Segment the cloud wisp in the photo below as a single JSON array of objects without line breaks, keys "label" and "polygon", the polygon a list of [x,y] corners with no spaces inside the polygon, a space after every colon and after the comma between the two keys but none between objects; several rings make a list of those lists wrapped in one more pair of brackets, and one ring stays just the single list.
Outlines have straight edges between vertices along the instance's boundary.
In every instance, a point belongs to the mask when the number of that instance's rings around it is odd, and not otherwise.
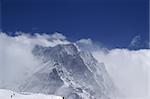
[{"label": "cloud wisp", "polygon": [[[104,62],[106,66],[108,72],[115,83],[119,89],[122,94],[126,96],[135,97],[141,97],[148,96],[148,91],[149,83],[148,85],[150,75],[148,73],[150,70],[150,60],[149,62],[150,56],[150,50],[145,50],[131,51],[127,49],[112,49],[114,50],[110,50],[107,54],[101,51],[93,52],[94,57],[100,62]],[[142,97],[141,99],[143,99]]]},{"label": "cloud wisp", "polygon": [[31,71],[38,67],[40,64],[39,60],[38,60],[33,56],[32,51],[35,45],[48,46],[54,46],[58,44],[68,44],[69,42],[64,39],[66,38],[62,35],[58,33],[53,33],[55,34],[48,36],[50,35],[42,34],[44,35],[37,34],[34,36],[27,35],[23,33],[22,34],[18,33],[20,35],[13,37],[9,36],[4,33],[1,33],[0,36],[0,86],[4,88],[8,86],[15,86],[19,85],[20,81],[22,81],[28,77],[30,75]]},{"label": "cloud wisp", "polygon": [[[39,45],[47,47],[49,46],[53,47],[59,44],[64,44],[75,43],[81,49],[91,51],[93,55],[101,64],[102,61],[105,65],[108,72],[112,78],[115,84],[118,88],[119,89],[122,96],[135,97],[129,99],[137,99],[138,97],[142,97],[138,99],[144,99],[142,98],[148,96],[149,92],[149,86],[148,82],[150,82],[150,78],[149,80],[150,74],[148,73],[150,70],[150,50],[146,49],[137,50],[119,49],[113,49],[109,50],[94,42],[90,39],[91,38],[87,39],[84,38],[75,42],[71,42],[67,40],[67,37],[59,33],[55,33],[50,35],[46,34],[35,34],[35,36],[28,35],[24,33],[17,33],[20,35],[13,37],[9,36],[4,33],[0,33],[0,87],[6,88],[4,87],[9,86],[14,86],[18,85],[19,81],[21,81],[30,75],[32,75],[30,73],[33,69],[37,68],[40,64],[40,62],[33,56],[32,51],[35,45]],[[139,37],[134,37],[136,38],[132,40],[131,44],[134,45],[139,39]],[[4,83],[6,84],[1,84]],[[17,85],[12,85],[15,84]],[[123,98],[118,98],[121,99]]]}]

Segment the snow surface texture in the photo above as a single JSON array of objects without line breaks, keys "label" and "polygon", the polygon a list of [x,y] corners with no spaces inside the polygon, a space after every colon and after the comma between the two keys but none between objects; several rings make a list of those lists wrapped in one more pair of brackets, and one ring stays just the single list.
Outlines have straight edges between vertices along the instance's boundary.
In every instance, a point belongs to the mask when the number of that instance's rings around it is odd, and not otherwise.
[{"label": "snow surface texture", "polygon": [[63,45],[58,45],[54,47],[48,47],[36,46],[33,50],[33,54],[41,60],[43,61],[43,64],[40,69],[35,72],[30,78],[26,80],[25,84],[21,85],[19,88],[20,91],[39,93],[39,92],[47,94],[54,94],[63,96],[69,99],[108,99],[113,96],[113,92],[115,92],[115,88],[105,68],[104,64],[99,64],[89,52],[79,52],[75,45],[73,44],[67,44]]},{"label": "snow surface texture", "polygon": [[50,95],[38,94],[24,93],[18,93],[8,90],[4,89],[0,89],[0,99],[64,99],[62,97],[58,96]]},{"label": "snow surface texture", "polygon": [[[0,33],[0,88],[13,90],[18,92],[23,91],[27,91],[35,93],[42,93],[59,95],[67,97],[69,99],[80,99],[82,96],[85,99],[91,99],[95,97],[98,99],[150,99],[148,95],[150,95],[149,92],[150,87],[148,82],[150,82],[150,73],[148,72],[150,69],[150,50],[146,49],[133,51],[126,49],[113,49],[109,50],[106,48],[102,48],[90,39],[82,39],[73,43],[67,40],[65,36],[59,33],[55,33],[51,35],[43,34],[42,35],[38,34],[34,36],[18,33],[20,35],[13,37],[9,36],[4,33]],[[118,98],[115,98],[114,95],[115,94]],[[117,96],[116,94],[115,90],[117,91]]]}]

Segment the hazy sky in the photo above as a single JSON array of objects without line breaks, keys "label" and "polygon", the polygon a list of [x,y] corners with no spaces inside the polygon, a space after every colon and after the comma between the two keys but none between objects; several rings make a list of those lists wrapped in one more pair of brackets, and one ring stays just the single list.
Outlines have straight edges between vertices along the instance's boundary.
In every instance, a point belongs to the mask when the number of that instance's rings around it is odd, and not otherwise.
[{"label": "hazy sky", "polygon": [[2,0],[2,27],[3,31],[12,32],[18,31],[31,32],[29,33],[36,32],[44,32],[48,33],[59,32],[67,36],[71,40],[75,40],[83,38],[90,38],[95,41],[100,42],[107,46],[112,47],[128,47],[132,39],[133,38],[138,35],[141,37],[141,42],[145,43],[145,41],[148,41],[148,17],[149,19],[148,10],[148,0]]}]

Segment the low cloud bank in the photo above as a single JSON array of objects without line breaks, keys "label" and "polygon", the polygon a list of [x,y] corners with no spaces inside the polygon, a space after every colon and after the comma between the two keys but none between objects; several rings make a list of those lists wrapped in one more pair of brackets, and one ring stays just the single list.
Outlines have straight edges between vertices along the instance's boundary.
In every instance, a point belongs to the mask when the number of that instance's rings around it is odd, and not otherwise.
[{"label": "low cloud bank", "polygon": [[[106,66],[106,68],[111,77],[118,88],[122,95],[127,96],[134,97],[143,97],[148,96],[149,84],[149,80],[150,74],[149,76],[150,66],[150,50],[143,50],[131,51],[127,49],[113,49],[108,52],[109,53],[104,53],[103,51],[99,51],[93,52],[94,57],[100,62],[104,62]],[[140,98],[142,99],[144,98]]]},{"label": "low cloud bank", "polygon": [[[148,49],[140,49],[143,43],[140,42],[141,38],[139,35],[134,37],[129,45],[130,46],[128,50],[128,48],[120,48],[108,49],[94,42],[90,39],[85,39],[81,42],[81,40],[79,40],[84,46],[80,46],[85,50],[90,50],[95,58],[101,63],[102,62],[104,63],[108,72],[118,89],[120,93],[118,97],[120,97],[117,99],[149,99],[150,97],[150,55],[150,50]],[[91,46],[90,47],[90,48],[87,47]]]},{"label": "low cloud bank", "polygon": [[[146,49],[133,51],[134,50],[122,49],[113,49],[109,50],[94,42],[90,39],[91,38],[87,39],[84,38],[75,42],[71,42],[66,39],[68,38],[59,33],[55,33],[50,35],[46,34],[38,34],[38,32],[35,36],[27,35],[24,33],[17,33],[20,35],[13,37],[9,36],[4,33],[0,33],[0,87],[12,86],[16,86],[10,84],[14,84],[18,85],[19,81],[24,81],[22,80],[29,76],[27,75],[31,75],[30,73],[33,69],[37,68],[40,64],[40,62],[33,56],[32,51],[33,47],[38,44],[38,45],[47,46],[55,46],[59,44],[64,44],[75,43],[82,49],[90,50],[95,58],[100,62],[103,62],[106,66],[107,70],[121,94],[122,96],[135,97],[133,98],[129,98],[132,99],[147,99],[142,97],[147,97],[149,93],[149,80],[150,74],[149,76],[150,66],[150,50]],[[135,40],[133,43],[136,44]]]},{"label": "low cloud bank", "polygon": [[18,36],[13,37],[9,36],[4,33],[0,33],[0,86],[1,88],[5,88],[8,86],[10,86],[16,88],[16,86],[19,86],[19,82],[20,83],[29,76],[30,76],[32,71],[37,68],[40,64],[39,60],[38,60],[33,56],[32,51],[35,45],[50,46],[54,46],[58,44],[68,44],[69,42],[64,39],[66,38],[62,35],[58,33],[54,33],[53,35],[42,34],[44,35],[37,34],[34,36],[28,35],[24,33],[18,33]]}]

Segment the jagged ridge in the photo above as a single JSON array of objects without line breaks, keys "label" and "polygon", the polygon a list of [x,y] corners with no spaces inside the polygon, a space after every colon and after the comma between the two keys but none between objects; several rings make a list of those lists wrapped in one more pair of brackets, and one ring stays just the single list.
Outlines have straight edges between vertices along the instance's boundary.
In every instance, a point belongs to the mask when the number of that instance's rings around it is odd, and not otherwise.
[{"label": "jagged ridge", "polygon": [[38,59],[43,61],[43,66],[30,77],[24,84],[20,86],[20,90],[22,91],[35,92],[41,92],[47,94],[52,94],[61,95],[67,97],[67,99],[109,99],[111,93],[114,88],[113,84],[111,80],[108,75],[104,65],[97,62],[92,55],[88,52],[86,52],[78,51],[77,47],[73,44],[68,44],[64,45],[58,45],[54,47],[48,47],[36,46],[33,51],[33,53]]}]

